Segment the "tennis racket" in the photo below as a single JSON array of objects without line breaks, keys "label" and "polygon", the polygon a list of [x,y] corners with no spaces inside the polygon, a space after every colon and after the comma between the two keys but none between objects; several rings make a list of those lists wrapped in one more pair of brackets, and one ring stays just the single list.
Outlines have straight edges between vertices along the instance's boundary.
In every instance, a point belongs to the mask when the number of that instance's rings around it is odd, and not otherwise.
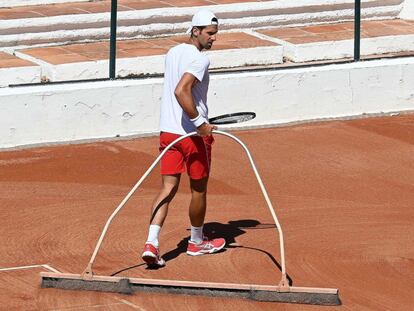
[{"label": "tennis racket", "polygon": [[253,112],[236,112],[238,113],[234,113],[226,114],[214,117],[209,119],[209,123],[215,125],[231,124],[236,123],[245,122],[254,119],[257,115]]}]

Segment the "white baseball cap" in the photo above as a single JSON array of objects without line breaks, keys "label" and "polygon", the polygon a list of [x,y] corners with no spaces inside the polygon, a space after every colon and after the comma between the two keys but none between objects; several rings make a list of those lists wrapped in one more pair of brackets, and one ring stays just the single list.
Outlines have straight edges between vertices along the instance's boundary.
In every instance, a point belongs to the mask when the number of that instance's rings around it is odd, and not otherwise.
[{"label": "white baseball cap", "polygon": [[200,26],[218,25],[218,20],[216,16],[211,11],[204,9],[199,11],[193,16],[192,20],[191,27],[189,27],[186,33],[189,34],[191,33],[193,27]]}]

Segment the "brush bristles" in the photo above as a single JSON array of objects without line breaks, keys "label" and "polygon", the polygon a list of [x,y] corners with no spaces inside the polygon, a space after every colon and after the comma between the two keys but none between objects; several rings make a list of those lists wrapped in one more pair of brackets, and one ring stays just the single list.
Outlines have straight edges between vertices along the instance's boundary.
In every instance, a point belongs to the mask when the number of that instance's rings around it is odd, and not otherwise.
[{"label": "brush bristles", "polygon": [[341,303],[338,294],[308,293],[286,292],[282,292],[259,290],[228,289],[218,288],[209,288],[161,285],[149,285],[130,283],[128,278],[115,282],[61,278],[42,277],[42,287],[47,288],[55,288],[71,290],[83,290],[107,292],[111,292],[125,294],[131,294],[138,291],[179,294],[204,296],[213,297],[227,297],[251,299],[256,301],[279,302],[303,304],[322,305],[340,305]]}]

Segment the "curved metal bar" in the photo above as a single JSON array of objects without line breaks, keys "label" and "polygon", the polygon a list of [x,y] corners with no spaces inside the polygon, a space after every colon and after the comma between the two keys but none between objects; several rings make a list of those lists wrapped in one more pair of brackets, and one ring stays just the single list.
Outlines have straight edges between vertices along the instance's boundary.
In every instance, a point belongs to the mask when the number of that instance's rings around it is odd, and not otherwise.
[{"label": "curved metal bar", "polygon": [[[178,138],[168,145],[147,170],[110,216],[101,234],[90,260],[87,267],[81,276],[85,279],[91,279],[93,274],[92,270],[92,266],[109,226],[114,218],[146,178],[168,150],[174,145],[185,138],[196,135],[196,132],[191,132]],[[250,153],[245,144],[239,139],[233,135],[219,130],[214,130],[213,133],[229,137],[239,143],[245,151],[247,155],[266,201],[277,228],[279,235],[281,259],[282,279],[279,285],[285,288],[289,287],[287,279],[285,261],[284,242],[282,229],[263,183]]]},{"label": "curved metal bar", "polygon": [[168,145],[163,151],[156,159],[153,163],[125,197],[119,205],[114,211],[109,218],[102,232],[92,255],[88,265],[82,275],[83,279],[91,279],[93,275],[92,266],[95,260],[97,254],[108,229],[109,226],[114,218],[123,207],[138,188],[146,178],[168,150],[174,145],[180,141],[188,137],[193,136],[198,134],[196,132],[192,132],[178,138]]},{"label": "curved metal bar", "polygon": [[226,132],[218,131],[214,131],[215,133],[223,135],[231,138],[237,142],[242,146],[246,153],[250,162],[256,177],[265,199],[271,214],[273,218],[277,228],[279,235],[280,252],[281,256],[282,279],[279,286],[286,288],[290,286],[289,285],[287,278],[285,259],[284,243],[283,232],[279,221],[277,217],[272,204],[262,181],[255,164],[251,155],[248,149],[244,143],[239,139],[233,135]]}]

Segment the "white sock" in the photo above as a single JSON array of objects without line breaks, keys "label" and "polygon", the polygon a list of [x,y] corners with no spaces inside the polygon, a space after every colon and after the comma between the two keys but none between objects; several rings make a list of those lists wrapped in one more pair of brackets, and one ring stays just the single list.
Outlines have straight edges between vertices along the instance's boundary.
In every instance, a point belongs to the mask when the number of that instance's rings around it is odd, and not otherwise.
[{"label": "white sock", "polygon": [[197,227],[191,226],[191,241],[197,244],[201,243],[203,240],[203,226],[199,227]]},{"label": "white sock", "polygon": [[159,236],[161,228],[159,225],[150,225],[149,230],[147,241],[147,243],[150,243],[157,247],[159,246]]}]

